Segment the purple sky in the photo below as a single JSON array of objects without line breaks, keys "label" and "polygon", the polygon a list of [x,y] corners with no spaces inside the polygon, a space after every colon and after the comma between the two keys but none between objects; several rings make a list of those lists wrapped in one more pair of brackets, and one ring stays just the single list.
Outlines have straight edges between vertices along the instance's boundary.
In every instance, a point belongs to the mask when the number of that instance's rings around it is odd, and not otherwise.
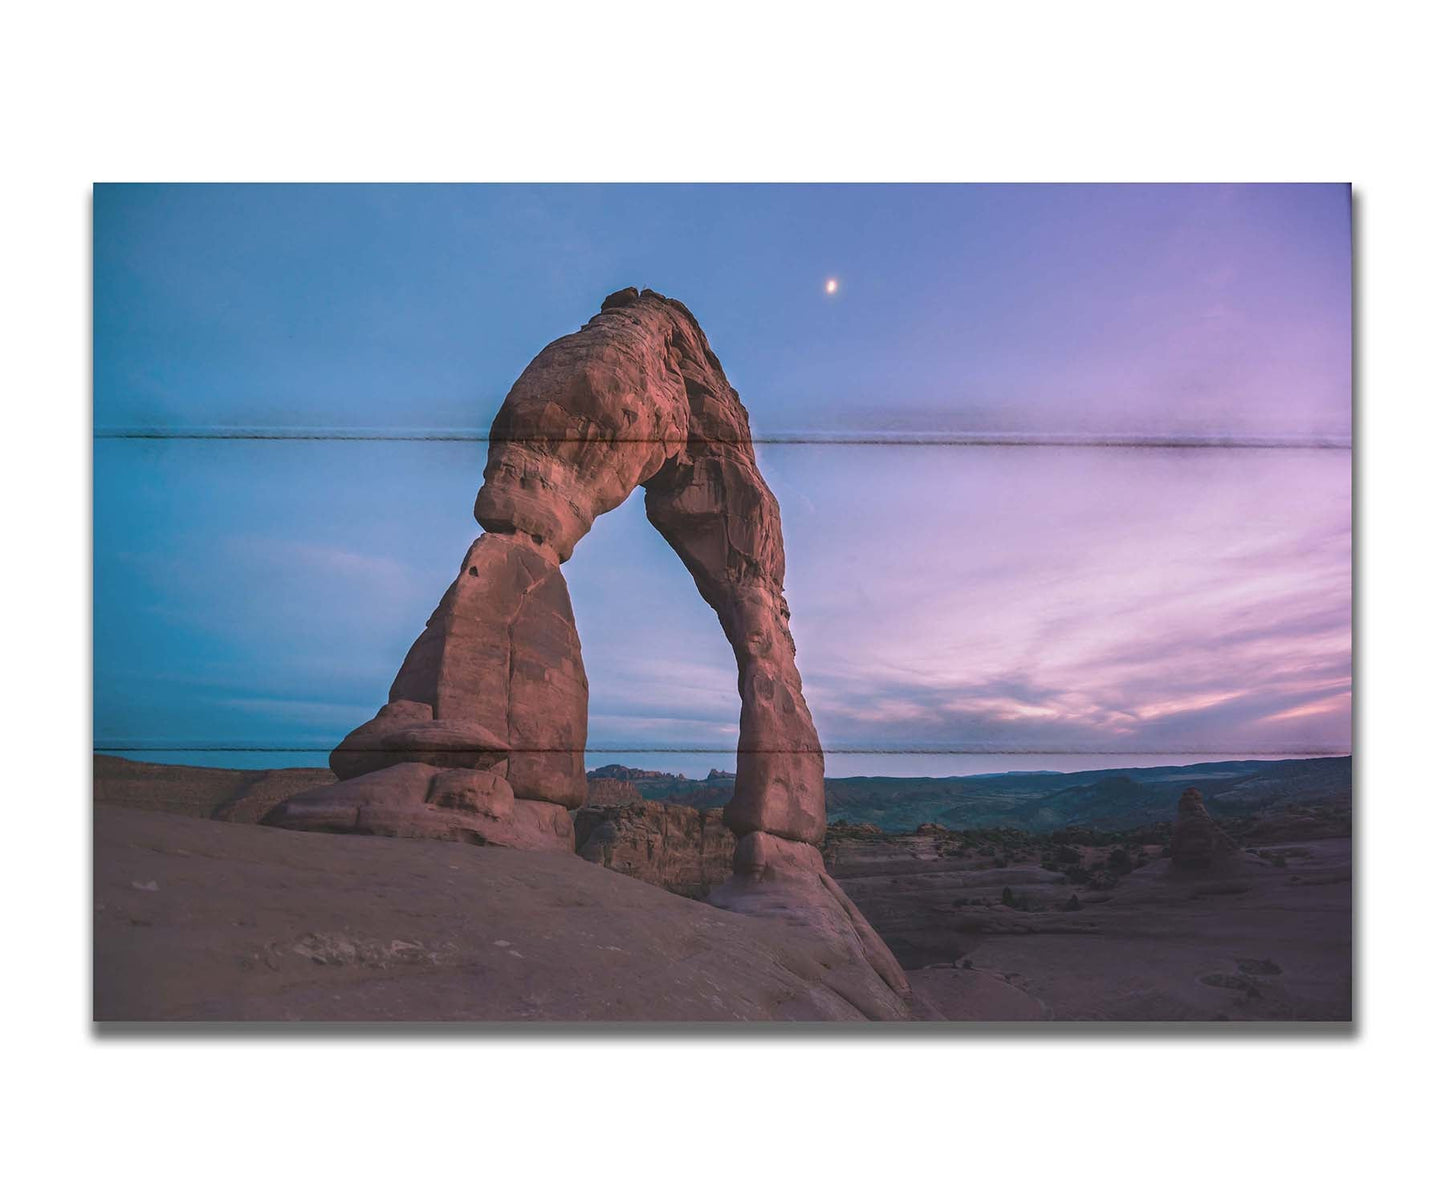
[{"label": "purple sky", "polygon": [[[980,754],[1009,751],[1008,769],[1349,751],[1351,652],[1350,261],[1348,189],[1327,186],[1266,188],[690,189],[96,189],[96,427],[243,426],[484,430],[511,381],[541,344],[586,320],[606,292],[632,282],[680,296],[698,314],[761,434],[1022,432],[1071,436],[1223,436],[1330,444],[1306,450],[762,444],[758,459],[783,508],[790,603],[807,694],[826,748],[875,751],[829,757],[829,773],[951,773],[998,767]],[[468,443],[131,441],[96,440],[96,742],[138,746],[228,744],[323,750],[372,712],[476,530],[469,513],[485,451]],[[567,568],[592,688],[592,757],[689,770],[729,764],[738,711],[731,660],[715,620],[634,499],[599,522]],[[241,756],[170,750],[155,757],[240,764]],[[617,749],[715,749],[611,755]]]},{"label": "purple sky", "polygon": [[[772,447],[761,457],[782,501],[789,544],[789,597],[808,696],[827,747],[1039,752],[1302,753],[1350,748],[1350,486],[1348,454],[1338,452]],[[605,521],[579,553],[569,577],[588,581],[578,611],[594,686],[595,735],[624,745],[663,732],[668,742],[711,746],[734,733],[729,664],[718,658],[706,611],[689,605],[690,582],[674,582],[665,559],[642,574],[618,568],[627,541],[646,521],[631,505]],[[635,612],[604,601],[632,584],[647,612],[682,612],[687,621],[635,627]]]}]

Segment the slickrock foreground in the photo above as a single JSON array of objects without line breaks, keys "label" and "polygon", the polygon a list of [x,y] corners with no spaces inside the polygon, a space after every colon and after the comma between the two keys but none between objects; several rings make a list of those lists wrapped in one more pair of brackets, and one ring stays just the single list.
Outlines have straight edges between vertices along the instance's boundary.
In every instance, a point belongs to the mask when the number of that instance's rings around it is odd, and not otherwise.
[{"label": "slickrock foreground", "polygon": [[869,968],[827,937],[795,924],[741,916],[669,893],[580,859],[451,842],[337,836],[217,822],[100,805],[95,812],[95,1016],[97,1020],[368,1021],[853,1021],[909,1018],[909,1011]]},{"label": "slickrock foreground", "polygon": [[906,999],[909,986],[895,960],[826,871],[816,848],[826,833],[823,753],[803,694],[784,594],[784,551],[778,503],[757,469],[746,412],[694,316],[677,300],[630,288],[611,294],[586,326],[545,346],[511,388],[491,428],[487,464],[473,512],[485,533],[470,546],[456,578],[408,653],[377,716],[347,736],[332,754],[330,766],[341,781],[279,803],[262,822],[279,827],[324,832],[434,838],[536,850],[565,850],[573,845],[571,814],[584,803],[588,684],[562,566],[599,517],[643,487],[648,518],[676,552],[719,620],[736,660],[741,707],[736,782],[723,819],[738,839],[733,876],[710,897],[720,908],[787,919],[836,940]]},{"label": "slickrock foreground", "polygon": [[[260,830],[274,841],[232,836],[256,805],[334,778],[325,770],[244,771],[144,764],[97,755],[96,977],[100,1016],[383,1018],[373,999],[382,992],[397,1017],[490,1018],[528,1014],[508,992],[538,981],[572,993],[567,1017],[618,1018],[611,997],[630,988],[598,975],[596,996],[568,968],[581,935],[569,928],[581,907],[590,908],[587,931],[613,924],[646,940],[631,966],[646,977],[665,975],[648,957],[675,958],[699,916],[659,889],[696,897],[728,876],[732,836],[713,813],[643,799],[627,781],[593,781],[575,827],[585,857],[638,880],[626,897],[569,868],[579,859],[424,840],[394,841]],[[1351,1014],[1351,844],[1333,807],[1313,816],[1297,813],[1283,844],[1271,815],[1244,823],[1237,869],[1219,875],[1175,870],[1168,823],[1081,844],[1087,828],[1036,835],[1017,830],[959,831],[928,823],[911,834],[885,834],[872,825],[835,824],[824,850],[828,869],[907,970],[915,1018],[962,1020],[1348,1020]],[[425,999],[431,955],[461,932],[489,933],[500,923],[535,926],[538,953],[528,979],[493,980],[479,1001]],[[690,956],[672,995],[677,1017],[716,1018],[715,995],[761,1019],[841,1013],[810,995],[753,995],[757,965],[719,992],[715,976],[693,976]],[[794,956],[799,946],[826,950],[825,990],[835,972],[872,985],[866,995],[886,1010],[897,997],[861,964],[866,952],[798,925],[795,897],[782,924],[743,920],[757,957]],[[508,854],[512,886],[529,865],[537,870],[520,896],[470,880],[503,864],[493,853]],[[471,950],[480,963],[509,953],[486,942]],[[226,977],[242,964],[268,973]],[[298,877],[286,868],[299,854],[306,864]],[[191,816],[233,820],[199,826]]]}]

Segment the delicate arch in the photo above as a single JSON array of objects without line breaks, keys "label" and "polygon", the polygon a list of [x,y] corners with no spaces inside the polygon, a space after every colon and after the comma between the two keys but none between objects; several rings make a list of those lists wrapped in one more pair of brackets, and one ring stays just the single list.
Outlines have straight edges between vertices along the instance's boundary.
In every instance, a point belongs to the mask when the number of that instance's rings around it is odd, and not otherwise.
[{"label": "delicate arch", "polygon": [[473,841],[570,854],[573,830],[569,812],[586,800],[587,679],[566,584],[560,568],[597,519],[642,486],[649,519],[677,553],[718,618],[736,659],[741,708],[736,787],[723,817],[738,837],[733,876],[710,896],[721,907],[805,924],[852,963],[869,966],[850,1001],[865,1015],[897,1017],[909,984],[888,949],[826,872],[818,847],[826,831],[822,753],[802,689],[783,591],[784,553],[778,505],[755,464],[747,414],[695,319],[683,304],[647,290],[614,293],[585,327],[546,346],[513,384],[494,422],[475,515],[485,533],[472,544],[453,583],[410,650],[378,715],[345,737],[330,758],[339,783],[286,799],[264,821],[288,827]]},{"label": "delicate arch", "polygon": [[818,843],[825,832],[822,756],[798,675],[783,593],[784,554],[778,505],[755,464],[747,413],[687,307],[650,291],[628,289],[612,295],[587,326],[546,346],[512,387],[493,425],[487,467],[474,512],[484,529],[499,535],[522,535],[563,563],[598,516],[616,507],[639,485],[645,487],[647,515],[689,569],[704,599],[713,607],[737,659],[741,705],[737,783],[725,819],[736,832],[764,831],[790,839]]}]

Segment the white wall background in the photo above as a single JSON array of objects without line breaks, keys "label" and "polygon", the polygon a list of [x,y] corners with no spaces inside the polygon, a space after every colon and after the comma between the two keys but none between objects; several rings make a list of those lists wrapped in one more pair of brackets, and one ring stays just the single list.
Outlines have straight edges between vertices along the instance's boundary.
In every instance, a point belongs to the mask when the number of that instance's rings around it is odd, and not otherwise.
[{"label": "white wall background", "polygon": [[[4,205],[7,549],[9,620],[6,914],[7,1176],[17,1199],[782,1199],[1301,1199],[1418,1198],[1433,1183],[1438,1108],[1438,744],[1440,195],[1438,34],[1417,7],[1386,2],[1371,9],[1227,2],[1205,8],[1136,4],[860,9],[807,5],[517,7],[505,13],[455,5],[36,5],[12,15],[0,88],[10,117]],[[94,179],[401,178],[1354,179],[1360,237],[1359,518],[1360,1020],[1350,1035],[1046,1032],[646,1036],[249,1034],[98,1037],[88,1025],[88,183]]]}]

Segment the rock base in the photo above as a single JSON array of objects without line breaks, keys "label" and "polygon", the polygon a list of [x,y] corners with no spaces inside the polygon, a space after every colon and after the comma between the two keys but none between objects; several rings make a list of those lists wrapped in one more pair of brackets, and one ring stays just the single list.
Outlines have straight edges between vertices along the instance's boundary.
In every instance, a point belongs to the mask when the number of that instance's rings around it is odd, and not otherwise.
[{"label": "rock base", "polygon": [[909,1018],[911,990],[907,977],[887,947],[837,883],[827,873],[818,848],[755,831],[739,839],[732,876],[709,894],[708,903],[736,913],[780,920],[809,929],[833,947],[840,958],[871,969],[876,977],[848,1002],[873,1019]]},{"label": "rock base", "polygon": [[402,700],[384,705],[375,717],[349,734],[331,754],[330,765],[337,777],[346,780],[407,762],[418,762],[444,768],[486,769],[507,758],[508,743],[479,724],[436,720],[431,704]]},{"label": "rock base", "polygon": [[470,769],[448,769],[410,761],[295,795],[278,804],[261,819],[263,825],[298,830],[454,841],[535,851],[571,854],[574,841],[571,815],[563,805],[517,798],[503,773]]}]

